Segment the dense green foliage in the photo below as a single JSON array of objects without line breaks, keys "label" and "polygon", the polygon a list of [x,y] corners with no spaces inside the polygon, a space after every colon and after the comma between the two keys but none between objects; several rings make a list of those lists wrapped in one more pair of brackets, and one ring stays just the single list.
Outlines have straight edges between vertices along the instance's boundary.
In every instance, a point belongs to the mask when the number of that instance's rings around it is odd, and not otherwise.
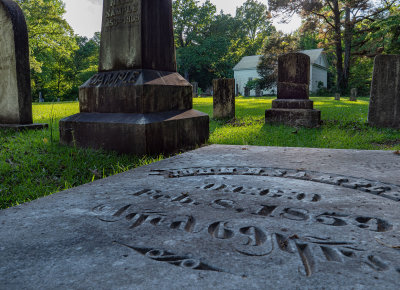
[{"label": "dense green foliage", "polygon": [[25,15],[28,29],[30,52],[31,75],[33,95],[34,100],[38,100],[40,91],[46,101],[73,99],[78,98],[77,91],[79,86],[92,74],[97,71],[99,42],[99,34],[97,34],[91,39],[74,35],[73,30],[64,18],[65,10],[65,3],[61,0],[18,0],[19,3]]},{"label": "dense green foliage", "polygon": [[[173,11],[178,70],[188,80],[197,82],[203,91],[209,88],[214,78],[233,77],[233,68],[243,56],[263,54],[263,62],[259,69],[261,76],[260,85],[265,88],[272,87],[276,78],[275,60],[279,54],[294,50],[323,47],[328,54],[331,66],[330,71],[329,86],[332,92],[337,90],[347,94],[350,88],[356,87],[361,95],[368,95],[373,65],[373,57],[380,53],[400,54],[400,2],[396,0],[357,0],[353,1],[339,0],[292,1],[282,0],[269,0],[269,9],[262,1],[248,0],[238,7],[235,15],[226,14],[222,11],[217,11],[215,5],[209,1],[189,0],[173,0]],[[75,100],[78,96],[78,87],[97,71],[99,53],[100,33],[96,33],[91,39],[76,35],[65,19],[65,6],[63,0],[17,0],[26,17],[29,32],[32,85],[34,100],[38,99],[40,91],[46,101],[60,100]],[[288,19],[295,13],[300,13],[303,20],[303,27],[289,36],[277,31],[271,23],[271,11],[273,16],[283,16]]]},{"label": "dense green foliage", "polygon": [[[121,155],[111,152],[97,151],[59,145],[58,120],[64,117],[77,113],[79,109],[78,102],[52,104],[33,104],[34,122],[48,122],[51,129],[36,131],[12,132],[0,131],[0,209],[9,207],[76,186],[160,160],[164,156],[146,157],[140,158],[133,156]],[[273,98],[249,98],[239,97],[236,101],[236,120],[210,120],[210,143],[222,144],[303,147],[373,149],[381,149],[400,150],[400,130],[370,128],[366,123],[368,107],[368,101],[365,97],[357,102],[341,101],[334,101],[330,98],[313,98],[316,108],[321,110],[324,123],[321,127],[312,129],[264,125],[264,110],[270,108]],[[213,102],[211,97],[194,99],[194,108],[212,115]]]},{"label": "dense green foliage", "polygon": [[240,60],[244,55],[252,55],[258,53],[262,47],[263,42],[274,29],[270,22],[266,5],[253,0],[247,0],[242,6],[237,8],[236,16],[234,17],[229,14],[220,13],[216,15],[216,7],[209,0],[202,4],[196,0],[175,0],[173,3],[173,9],[175,33],[175,40],[177,48],[177,59],[179,72],[191,81],[197,81],[201,88],[205,89],[211,85],[212,79],[216,78],[233,77],[233,68]]}]

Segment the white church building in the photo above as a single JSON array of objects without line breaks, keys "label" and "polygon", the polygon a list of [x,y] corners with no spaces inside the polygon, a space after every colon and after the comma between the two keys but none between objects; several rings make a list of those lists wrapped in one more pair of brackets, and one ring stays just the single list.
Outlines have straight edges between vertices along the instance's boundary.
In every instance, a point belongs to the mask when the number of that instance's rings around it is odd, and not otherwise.
[{"label": "white church building", "polygon": [[[322,87],[327,87],[327,83],[328,63],[327,58],[325,54],[322,49],[315,49],[311,50],[298,51],[305,54],[310,57],[310,92],[318,92],[318,86],[321,82]],[[233,68],[234,72],[234,76],[238,90],[240,94],[244,95],[245,87],[249,80],[259,79],[261,78],[257,71],[257,67],[261,59],[261,55],[257,55],[253,56],[249,56],[243,57],[241,61]],[[262,93],[263,95],[267,94],[271,94],[273,95],[277,93],[276,87],[275,87],[267,91],[265,89]],[[255,91],[254,90],[250,92],[250,95],[255,96]]]}]

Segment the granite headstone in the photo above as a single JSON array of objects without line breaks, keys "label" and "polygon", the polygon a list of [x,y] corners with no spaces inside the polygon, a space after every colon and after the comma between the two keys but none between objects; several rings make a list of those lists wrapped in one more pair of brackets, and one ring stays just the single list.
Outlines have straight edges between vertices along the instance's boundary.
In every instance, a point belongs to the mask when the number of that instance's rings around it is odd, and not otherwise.
[{"label": "granite headstone", "polygon": [[358,96],[358,92],[357,88],[352,88],[350,94],[351,92],[350,97],[350,101],[354,101],[353,102],[357,101]]},{"label": "granite headstone", "polygon": [[341,96],[340,93],[336,93],[334,98],[335,98],[336,101],[340,101],[341,100]]},{"label": "granite headstone", "polygon": [[0,128],[13,129],[34,129],[46,127],[44,124],[33,124],[32,115],[32,103],[29,58],[28,33],[24,15],[17,3],[9,0],[0,0]]},{"label": "granite headstone", "polygon": [[375,58],[374,65],[373,79],[372,79],[370,103],[368,121],[371,126],[382,127],[400,128],[400,55],[380,55]]},{"label": "granite headstone", "polygon": [[198,96],[198,87],[199,89],[198,84],[198,82],[192,82],[191,85],[192,83],[193,91],[193,98],[197,98]]},{"label": "granite headstone", "polygon": [[118,151],[122,153],[147,154],[169,153],[203,144],[209,137],[209,119],[208,115],[192,109],[193,86],[177,73],[173,32],[172,13],[172,0],[104,0],[100,52],[99,72],[86,82],[80,89],[79,95],[80,105],[80,114],[68,117],[60,121],[60,142],[64,144]]},{"label": "granite headstone", "polygon": [[272,123],[283,124],[291,126],[308,127],[316,127],[320,125],[321,119],[321,111],[313,109],[313,101],[309,99],[310,67],[310,57],[301,53],[289,53],[279,57],[278,62],[278,94],[277,99],[272,102],[272,109],[266,110],[265,117],[266,123]]},{"label": "granite headstone", "polygon": [[213,82],[213,118],[235,118],[235,79],[214,79]]}]

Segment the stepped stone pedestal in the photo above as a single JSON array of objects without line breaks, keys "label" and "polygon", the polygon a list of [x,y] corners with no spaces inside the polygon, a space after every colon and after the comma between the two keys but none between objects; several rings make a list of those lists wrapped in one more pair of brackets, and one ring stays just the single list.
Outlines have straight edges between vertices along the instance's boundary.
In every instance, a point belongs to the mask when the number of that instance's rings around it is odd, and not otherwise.
[{"label": "stepped stone pedestal", "polygon": [[104,0],[99,72],[81,87],[79,92],[80,114],[71,116],[60,121],[60,143],[100,149],[113,150],[121,153],[148,154],[170,153],[205,143],[209,135],[209,115],[192,109],[193,86],[177,73],[172,21],[172,0],[145,1],[141,0],[121,1]]},{"label": "stepped stone pedestal", "polygon": [[272,109],[266,110],[265,117],[266,123],[284,124],[284,125],[304,127],[316,127],[320,125],[321,119],[321,111],[313,109],[313,101],[309,99],[310,65],[310,57],[301,53],[290,53],[279,57],[278,66],[278,98],[272,102]]}]

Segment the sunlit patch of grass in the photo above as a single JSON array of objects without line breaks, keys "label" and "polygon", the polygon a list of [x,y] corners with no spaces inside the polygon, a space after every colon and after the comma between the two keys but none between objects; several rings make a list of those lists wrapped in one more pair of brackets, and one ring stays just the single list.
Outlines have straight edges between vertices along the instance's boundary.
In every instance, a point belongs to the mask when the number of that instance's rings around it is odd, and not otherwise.
[{"label": "sunlit patch of grass", "polygon": [[[79,112],[79,102],[69,102],[71,103],[33,104],[34,123],[49,123],[49,130],[15,132],[11,131],[0,131],[0,209],[15,205],[73,187],[161,160],[164,156],[139,157],[130,155],[118,155],[117,153],[78,148],[59,145],[59,120]],[[217,120],[212,118],[213,103],[212,98],[194,98],[194,108],[211,115],[209,143],[218,144],[272,146],[360,149],[377,149],[400,150],[400,130],[371,128],[367,124],[369,100],[364,97],[353,103],[347,100],[336,101],[332,98],[313,98],[316,108],[322,111],[323,125],[319,128],[308,129],[264,124],[265,110],[271,108],[273,97],[251,98],[237,97],[236,102],[236,118],[232,120]]]},{"label": "sunlit patch of grass", "polygon": [[[400,140],[400,131],[392,129],[382,129],[369,127],[367,121],[369,102],[368,98],[361,98],[356,102],[352,102],[345,98],[340,101],[335,101],[334,98],[320,97],[312,98],[315,108],[321,110],[323,123],[322,127],[310,129],[264,124],[265,110],[271,108],[272,101],[276,97],[250,98],[240,97],[236,99],[236,120],[217,120],[211,119],[210,128],[210,143],[218,144],[273,146],[302,147],[348,149],[377,149],[400,150],[400,144],[393,141]],[[212,97],[207,98],[194,98],[194,108],[212,115]]]},{"label": "sunlit patch of grass", "polygon": [[[108,152],[64,146],[59,145],[59,135],[58,124],[60,119],[79,112],[79,106],[77,102],[72,103],[38,104],[33,105],[34,123],[50,123],[52,119],[54,124],[45,130],[16,132],[12,131],[0,131],[0,209],[5,208],[29,201],[63,190],[116,174],[163,159],[163,156],[150,156],[140,157],[129,155],[120,155],[114,152]],[[49,128],[53,126],[53,134]]]}]

